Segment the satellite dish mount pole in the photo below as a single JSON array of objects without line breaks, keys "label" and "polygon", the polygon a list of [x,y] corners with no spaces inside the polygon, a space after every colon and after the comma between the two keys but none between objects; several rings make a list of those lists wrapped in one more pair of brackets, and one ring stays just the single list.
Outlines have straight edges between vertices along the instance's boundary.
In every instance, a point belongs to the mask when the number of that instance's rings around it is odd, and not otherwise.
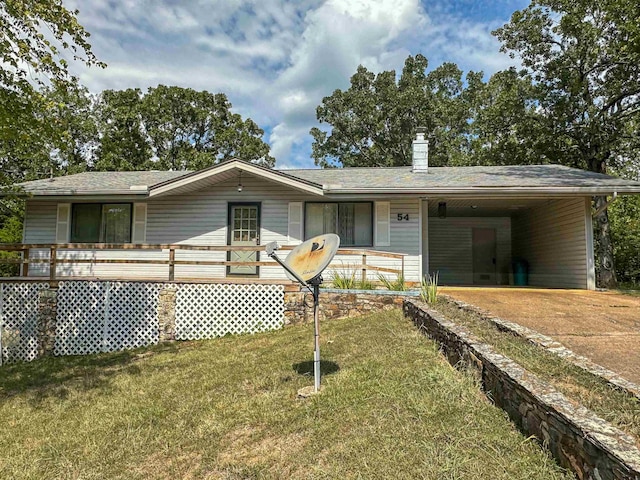
[{"label": "satellite dish mount pole", "polygon": [[322,277],[319,275],[308,282],[313,288],[314,314],[314,391],[317,393],[320,389],[321,376],[320,367],[320,353],[319,330],[319,286],[323,281]]}]

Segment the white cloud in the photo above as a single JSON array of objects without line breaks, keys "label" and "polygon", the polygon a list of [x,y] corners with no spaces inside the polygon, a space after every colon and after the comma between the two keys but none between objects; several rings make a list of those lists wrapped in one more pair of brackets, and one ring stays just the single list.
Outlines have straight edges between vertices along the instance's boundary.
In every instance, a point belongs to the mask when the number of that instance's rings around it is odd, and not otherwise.
[{"label": "white cloud", "polygon": [[288,158],[293,147],[303,142],[315,117],[315,108],[323,98],[337,88],[348,87],[348,80],[360,63],[375,71],[380,71],[389,58],[389,45],[401,35],[421,28],[428,19],[417,0],[382,0],[375,2],[367,2],[363,0],[330,0],[317,9],[308,13],[305,19],[306,27],[301,36],[301,42],[291,57],[291,65],[281,73],[274,85],[275,95],[282,113],[282,119],[273,130],[270,140],[273,156]]},{"label": "white cloud", "polygon": [[348,87],[350,77],[361,63],[374,72],[391,69],[401,69],[406,55],[420,53],[427,55],[433,67],[445,61],[455,61],[464,69],[483,69],[490,73],[511,63],[507,56],[497,55],[498,45],[489,32],[499,24],[454,15],[445,0],[424,7],[419,0],[187,0],[179,2],[167,0],[65,0],[66,7],[80,9],[80,21],[92,35],[90,40],[99,59],[109,64],[107,70],[74,66],[82,81],[93,91],[109,88],[148,87],[162,83],[226,93],[238,112],[253,119],[268,131],[272,152],[280,165],[311,165],[309,129],[316,124],[315,109],[324,96],[330,95],[335,89]]}]

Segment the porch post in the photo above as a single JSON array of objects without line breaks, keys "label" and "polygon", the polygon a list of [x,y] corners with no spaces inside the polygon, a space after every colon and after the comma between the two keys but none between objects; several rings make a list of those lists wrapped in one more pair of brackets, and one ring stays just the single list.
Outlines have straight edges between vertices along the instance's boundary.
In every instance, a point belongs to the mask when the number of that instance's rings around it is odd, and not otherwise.
[{"label": "porch post", "polygon": [[428,212],[428,199],[420,199],[420,203],[419,207],[420,213],[420,232],[421,274],[420,279],[421,281],[425,274],[429,274],[429,248],[428,225],[428,221],[429,217]]}]

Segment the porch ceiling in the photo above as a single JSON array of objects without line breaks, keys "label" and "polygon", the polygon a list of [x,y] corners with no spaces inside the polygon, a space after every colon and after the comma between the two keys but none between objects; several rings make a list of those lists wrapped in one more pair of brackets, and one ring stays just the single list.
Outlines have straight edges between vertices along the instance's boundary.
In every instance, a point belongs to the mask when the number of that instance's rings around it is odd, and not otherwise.
[{"label": "porch ceiling", "polygon": [[539,207],[552,201],[554,199],[528,198],[496,199],[453,199],[442,198],[438,199],[429,199],[429,217],[438,217],[438,204],[445,201],[447,205],[447,217],[510,217],[518,212],[526,209]]}]

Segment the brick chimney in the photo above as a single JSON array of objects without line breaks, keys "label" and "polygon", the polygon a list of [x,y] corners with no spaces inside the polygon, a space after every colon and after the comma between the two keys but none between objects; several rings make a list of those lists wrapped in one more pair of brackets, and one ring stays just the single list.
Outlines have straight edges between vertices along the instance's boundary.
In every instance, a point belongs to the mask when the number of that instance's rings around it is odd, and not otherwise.
[{"label": "brick chimney", "polygon": [[428,140],[425,139],[426,127],[418,127],[416,130],[416,139],[413,140],[412,145],[412,172],[428,172]]}]

